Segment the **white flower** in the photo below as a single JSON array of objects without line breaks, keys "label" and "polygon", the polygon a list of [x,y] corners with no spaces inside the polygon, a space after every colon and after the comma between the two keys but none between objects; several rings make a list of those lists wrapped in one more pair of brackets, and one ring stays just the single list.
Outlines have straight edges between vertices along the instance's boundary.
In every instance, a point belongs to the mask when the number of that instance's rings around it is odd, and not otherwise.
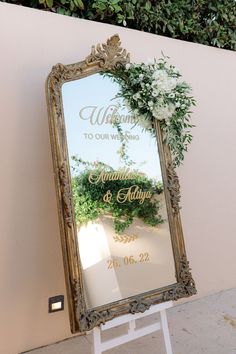
[{"label": "white flower", "polygon": [[177,83],[177,78],[171,78],[169,81],[169,88],[172,90],[176,87]]},{"label": "white flower", "polygon": [[153,110],[153,115],[156,119],[161,120],[165,120],[171,118],[175,110],[175,106],[173,104],[165,105],[161,105],[159,101],[159,105],[155,106]]},{"label": "white flower", "polygon": [[176,108],[179,108],[181,104],[179,103],[181,102],[176,102],[175,105]]},{"label": "white flower", "polygon": [[152,126],[150,120],[146,118],[141,115],[140,117],[139,115],[139,124],[146,130],[148,130],[152,128]]},{"label": "white flower", "polygon": [[170,117],[174,114],[175,110],[175,105],[173,104],[169,104],[168,106]]},{"label": "white flower", "polygon": [[165,124],[168,126],[170,126],[170,122],[171,123],[169,118],[165,120]]},{"label": "white flower", "polygon": [[128,62],[125,66],[126,70],[129,70],[131,66],[130,62],[129,64]]},{"label": "white flower", "polygon": [[164,70],[156,69],[152,75],[153,81],[152,86],[155,87],[155,86],[159,88],[160,91],[164,93],[168,93],[170,92],[176,87],[177,83],[177,78],[174,78],[168,75],[168,73]]},{"label": "white flower", "polygon": [[159,96],[158,95],[158,91],[157,90],[153,90],[152,92],[152,96],[155,97]]},{"label": "white flower", "polygon": [[129,112],[130,110],[131,112],[131,109],[129,100],[125,99],[124,100],[124,104]]},{"label": "white flower", "polygon": [[134,100],[138,100],[140,97],[140,93],[138,92],[134,94],[133,97]]}]

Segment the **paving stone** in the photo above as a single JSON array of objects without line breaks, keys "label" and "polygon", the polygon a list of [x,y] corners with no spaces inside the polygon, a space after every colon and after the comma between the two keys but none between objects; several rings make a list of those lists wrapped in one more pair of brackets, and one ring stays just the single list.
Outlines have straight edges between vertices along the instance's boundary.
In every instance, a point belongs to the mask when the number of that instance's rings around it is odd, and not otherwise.
[{"label": "paving stone", "polygon": [[[173,350],[173,354],[236,354],[236,289],[231,289],[204,298],[179,305],[167,310],[167,314]],[[165,354],[164,343],[162,332],[157,332],[104,352],[106,354]],[[86,336],[80,336],[42,348],[28,352],[28,354],[91,354],[91,346],[92,338],[90,334]],[[120,327],[103,334],[104,339],[111,338],[115,335],[120,335],[126,330],[125,326]],[[153,315],[139,321],[141,326],[158,320],[158,315]]]}]

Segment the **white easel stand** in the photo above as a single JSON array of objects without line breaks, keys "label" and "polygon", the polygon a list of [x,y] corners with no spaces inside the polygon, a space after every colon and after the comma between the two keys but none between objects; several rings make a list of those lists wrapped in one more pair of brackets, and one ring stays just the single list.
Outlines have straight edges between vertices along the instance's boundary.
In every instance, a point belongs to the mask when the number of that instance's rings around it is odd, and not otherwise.
[{"label": "white easel stand", "polygon": [[[159,304],[151,306],[151,308],[144,313],[130,314],[124,315],[120,317],[114,319],[99,327],[95,327],[93,330],[93,343],[92,354],[101,354],[105,351],[112,348],[136,339],[143,336],[154,332],[162,329],[163,333],[166,351],[167,354],[173,354],[170,339],[168,324],[165,310],[173,306],[173,302],[171,301]],[[101,336],[101,332],[115,327],[126,323],[130,324],[129,325],[128,333],[103,342],[102,343]],[[138,329],[136,329],[136,320],[158,312],[160,312],[160,322],[155,323]]]}]

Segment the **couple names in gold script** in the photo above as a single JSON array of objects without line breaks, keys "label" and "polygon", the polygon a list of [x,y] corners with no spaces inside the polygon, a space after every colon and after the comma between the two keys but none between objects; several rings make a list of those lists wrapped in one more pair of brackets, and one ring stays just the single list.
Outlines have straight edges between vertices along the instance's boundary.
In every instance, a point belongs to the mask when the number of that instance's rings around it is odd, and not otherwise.
[{"label": "couple names in gold script", "polygon": [[150,191],[143,191],[140,187],[136,185],[133,185],[128,188],[124,188],[119,190],[117,194],[116,199],[118,203],[132,202],[134,200],[139,200],[139,204],[144,204],[142,203],[146,200],[144,199],[150,199],[152,195]]},{"label": "couple names in gold script", "polygon": [[129,168],[125,168],[118,171],[111,171],[107,172],[103,170],[98,174],[93,172],[90,172],[88,179],[91,184],[95,184],[100,183],[98,182],[104,183],[107,181],[124,180],[128,180],[137,178],[138,176],[142,176],[143,174],[139,172],[133,171],[132,173]]},{"label": "couple names in gold script", "polygon": [[[135,200],[139,200],[139,204],[144,204],[142,203],[146,200],[144,199],[149,199],[152,197],[152,193],[149,191],[143,191],[140,187],[136,185],[129,186],[131,187],[121,189],[117,192],[116,199],[118,203],[122,204],[126,202],[131,202]],[[110,203],[112,198],[112,193],[109,189],[105,194],[103,198],[103,202]]]},{"label": "couple names in gold script", "polygon": [[[99,182],[104,183],[107,181],[126,180],[131,180],[143,175],[142,173],[135,171],[131,172],[129,168],[125,168],[118,171],[112,171],[106,172],[108,171],[101,170],[99,174],[98,174],[93,171],[90,172],[88,179],[91,184],[98,184]],[[126,202],[131,202],[135,200],[139,200],[140,205],[147,199],[151,199],[152,195],[151,191],[144,191],[138,186],[134,184],[129,187],[120,189],[117,193],[116,198],[117,202],[122,204]],[[108,190],[103,197],[103,202],[110,203],[112,199],[112,191]]]}]

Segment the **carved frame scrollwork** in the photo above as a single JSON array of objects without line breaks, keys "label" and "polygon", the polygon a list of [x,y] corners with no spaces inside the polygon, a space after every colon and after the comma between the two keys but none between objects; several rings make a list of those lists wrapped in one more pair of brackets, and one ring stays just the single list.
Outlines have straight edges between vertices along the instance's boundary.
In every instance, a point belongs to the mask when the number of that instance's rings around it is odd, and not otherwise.
[{"label": "carved frame scrollwork", "polygon": [[196,288],[190,270],[186,255],[180,218],[179,212],[180,192],[179,182],[171,159],[168,147],[163,141],[160,125],[156,122],[154,123],[157,134],[158,147],[160,156],[170,229],[176,269],[176,283],[163,288],[154,290],[143,294],[93,309],[86,308],[81,268],[76,235],[76,229],[72,199],[71,181],[69,165],[61,89],[63,84],[69,81],[75,80],[103,71],[115,71],[119,66],[129,63],[130,57],[126,50],[122,48],[119,36],[115,35],[108,39],[106,43],[93,46],[91,52],[82,62],[68,65],[58,64],[53,67],[46,83],[46,91],[49,119],[50,135],[57,197],[60,228],[69,308],[71,328],[73,333],[87,331],[100,324],[117,316],[127,313],[145,312],[151,305],[165,301],[174,300],[196,294]]}]

